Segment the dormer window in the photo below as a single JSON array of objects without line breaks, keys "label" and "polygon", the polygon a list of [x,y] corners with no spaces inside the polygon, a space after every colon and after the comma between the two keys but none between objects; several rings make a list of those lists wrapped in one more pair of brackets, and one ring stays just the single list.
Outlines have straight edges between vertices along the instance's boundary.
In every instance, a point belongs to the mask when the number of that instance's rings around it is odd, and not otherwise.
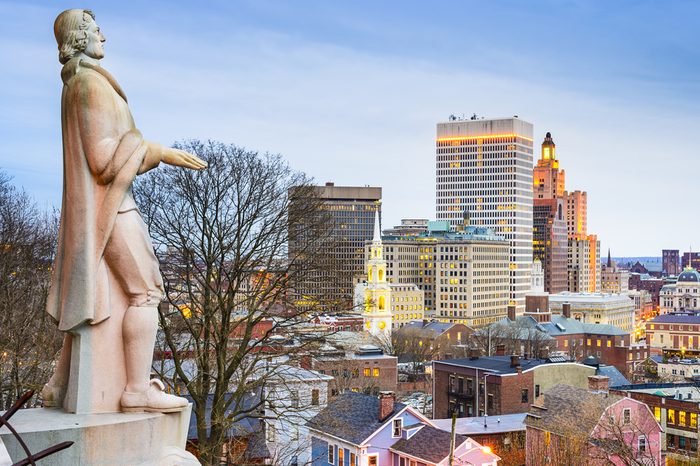
[{"label": "dormer window", "polygon": [[392,431],[392,438],[397,438],[401,437],[402,432],[403,428],[403,420],[400,418],[393,420]]}]

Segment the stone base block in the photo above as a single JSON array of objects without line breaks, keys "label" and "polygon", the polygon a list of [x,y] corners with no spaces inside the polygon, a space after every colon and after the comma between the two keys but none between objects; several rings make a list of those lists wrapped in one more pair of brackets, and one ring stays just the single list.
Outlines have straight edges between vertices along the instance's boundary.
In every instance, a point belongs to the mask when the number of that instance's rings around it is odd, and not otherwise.
[{"label": "stone base block", "polygon": [[[119,465],[194,466],[200,464],[194,456],[184,450],[187,437],[191,406],[182,412],[169,414],[153,413],[129,413],[73,414],[57,409],[38,408],[20,410],[11,418],[10,423],[18,432],[33,454],[63,441],[74,441],[73,446],[39,461],[37,465],[74,466],[115,466]],[[0,442],[4,444],[14,463],[27,456],[12,434],[4,426],[0,431]]]}]

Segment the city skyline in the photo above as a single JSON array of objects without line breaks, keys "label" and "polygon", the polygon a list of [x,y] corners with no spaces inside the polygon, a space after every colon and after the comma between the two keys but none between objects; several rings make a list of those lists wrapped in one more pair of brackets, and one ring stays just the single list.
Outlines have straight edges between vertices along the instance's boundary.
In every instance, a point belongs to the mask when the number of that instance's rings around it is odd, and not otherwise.
[{"label": "city skyline", "polygon": [[[452,114],[490,118],[517,115],[533,124],[536,144],[550,131],[571,185],[588,192],[589,229],[599,235],[603,252],[610,248],[615,256],[661,256],[661,249],[688,249],[699,221],[693,217],[693,199],[676,188],[691,185],[695,166],[691,136],[696,123],[697,85],[692,79],[698,52],[690,46],[698,37],[690,22],[700,7],[682,1],[660,7],[647,3],[609,5],[603,2],[541,2],[527,7],[511,1],[499,6],[450,3],[438,11],[420,3],[333,5],[310,1],[292,6],[276,2],[217,3],[193,12],[183,3],[152,3],[134,8],[93,1],[92,7],[107,38],[104,67],[116,74],[133,104],[135,122],[154,139],[168,143],[189,138],[213,138],[262,151],[281,153],[294,168],[309,173],[319,183],[383,187],[383,227],[387,229],[407,217],[435,218],[434,124]],[[60,129],[57,118],[60,95],[59,66],[51,27],[56,13],[72,5],[62,1],[50,4],[1,2],[0,7],[0,47],[10,65],[0,78],[0,166],[45,207],[59,207],[61,182]],[[658,163],[673,154],[673,163]]]}]

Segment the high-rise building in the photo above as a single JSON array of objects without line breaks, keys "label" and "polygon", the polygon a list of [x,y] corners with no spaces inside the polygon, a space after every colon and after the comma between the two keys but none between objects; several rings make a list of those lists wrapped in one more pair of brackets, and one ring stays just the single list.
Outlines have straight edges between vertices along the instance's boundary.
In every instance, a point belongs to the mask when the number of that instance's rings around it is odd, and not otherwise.
[{"label": "high-rise building", "polygon": [[680,267],[679,254],[679,250],[671,250],[663,249],[662,252],[662,272],[667,275],[678,275],[681,271]]},{"label": "high-rise building", "polygon": [[559,169],[559,162],[556,156],[556,146],[552,138],[551,133],[547,132],[541,147],[541,157],[534,169],[533,184],[534,193],[533,208],[533,258],[538,259],[542,262],[545,275],[545,290],[550,293],[556,293],[568,290],[567,267],[567,255],[568,241],[567,226],[565,216],[566,205],[564,196],[565,192],[565,175],[564,170]]},{"label": "high-rise building", "polygon": [[[426,315],[445,322],[455,322],[474,327],[486,325],[496,322],[507,315],[508,309],[510,282],[509,271],[510,243],[502,237],[494,234],[493,230],[484,227],[464,226],[455,231],[446,220],[428,223],[428,231],[417,235],[395,236],[383,236],[382,241],[387,268],[387,278],[391,284],[416,284],[424,293]],[[372,255],[368,244],[367,255]]]},{"label": "high-rise building", "polygon": [[567,263],[568,277],[568,290],[577,293],[592,293],[599,292],[601,287],[601,265],[598,259],[600,256],[600,243],[597,239],[597,235],[588,235],[584,237],[570,237],[568,241],[568,259]]},{"label": "high-rise building", "polygon": [[465,212],[469,214],[472,226],[492,228],[496,233],[505,237],[510,243],[509,269],[510,279],[509,303],[516,306],[518,312],[525,311],[525,295],[531,287],[533,209],[533,125],[518,118],[477,119],[466,120],[455,119],[437,124],[436,155],[436,220],[447,220],[454,228],[462,223]]},{"label": "high-rise building", "polygon": [[534,199],[546,199],[563,198],[565,191],[565,171],[559,168],[559,161],[556,157],[556,146],[550,132],[547,132],[544,140],[541,146],[541,157],[534,169],[534,175],[533,179],[534,187]]},{"label": "high-rise building", "polygon": [[587,192],[577,191],[571,192],[565,192],[566,206],[566,216],[568,235],[570,237],[585,237],[587,234]]},{"label": "high-rise building", "polygon": [[[355,277],[363,275],[365,266],[365,243],[373,238],[375,212],[381,213],[382,187],[336,186],[330,182],[315,188],[316,195],[321,198],[320,208],[333,225],[332,234],[334,240],[333,244],[326,253],[328,266],[305,276],[303,282],[295,284],[301,303],[314,303],[317,297],[322,297],[325,302],[334,301],[352,303]],[[290,254],[303,254],[305,245],[302,241],[289,243]],[[294,209],[294,205],[290,205],[290,211]]]}]

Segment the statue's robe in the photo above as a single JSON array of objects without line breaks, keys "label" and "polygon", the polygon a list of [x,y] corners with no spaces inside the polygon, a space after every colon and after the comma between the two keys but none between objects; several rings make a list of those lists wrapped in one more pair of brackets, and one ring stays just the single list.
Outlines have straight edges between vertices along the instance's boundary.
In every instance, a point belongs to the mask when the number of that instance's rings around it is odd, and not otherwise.
[{"label": "statue's robe", "polygon": [[146,142],[135,126],[124,93],[111,75],[99,66],[75,57],[64,65],[61,75],[64,84],[61,101],[64,171],[63,196],[57,249],[46,310],[58,323],[59,330],[70,331],[83,324],[98,324],[110,316],[110,292],[107,268],[103,255],[118,212],[124,210],[124,204],[132,204],[131,186],[135,176],[157,166],[160,160],[159,146]]}]

